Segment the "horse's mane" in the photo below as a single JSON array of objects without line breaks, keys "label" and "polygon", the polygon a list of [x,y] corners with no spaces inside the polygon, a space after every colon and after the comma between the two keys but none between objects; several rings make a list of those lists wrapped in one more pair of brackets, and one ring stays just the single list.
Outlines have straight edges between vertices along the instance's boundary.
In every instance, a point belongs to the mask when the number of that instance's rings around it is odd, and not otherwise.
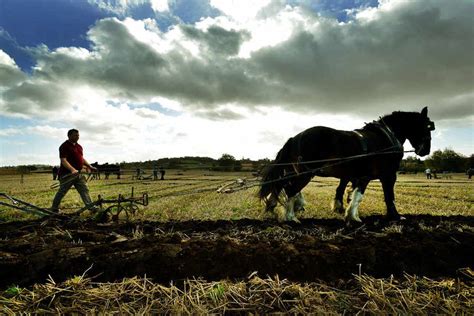
[{"label": "horse's mane", "polygon": [[409,128],[410,124],[409,123],[414,119],[419,117],[420,113],[418,112],[411,112],[397,111],[391,112],[393,113],[383,115],[377,120],[371,121],[373,122],[366,123],[362,129],[366,130],[370,130],[379,129],[387,124],[390,124],[394,122],[404,122]]}]

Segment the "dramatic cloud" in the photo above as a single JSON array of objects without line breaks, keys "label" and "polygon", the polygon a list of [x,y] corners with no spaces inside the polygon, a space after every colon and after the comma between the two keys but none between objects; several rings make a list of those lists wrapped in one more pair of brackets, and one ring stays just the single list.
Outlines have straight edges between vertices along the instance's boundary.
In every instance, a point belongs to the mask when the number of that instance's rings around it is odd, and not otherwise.
[{"label": "dramatic cloud", "polygon": [[0,49],[0,92],[4,88],[9,88],[25,80],[26,79],[26,75],[22,73],[22,72],[18,67],[13,59]]},{"label": "dramatic cloud", "polygon": [[[42,55],[31,80],[4,93],[5,109],[24,113],[32,104],[47,109],[62,105],[65,98],[57,95],[52,86],[56,84],[87,85],[106,91],[110,98],[116,98],[126,101],[146,101],[159,96],[179,101],[188,109],[211,111],[226,103],[237,103],[251,108],[262,105],[277,105],[292,111],[322,113],[364,113],[370,115],[397,109],[417,109],[425,105],[434,106],[433,113],[444,113],[444,118],[463,115],[472,99],[474,32],[470,15],[474,6],[470,1],[460,1],[455,7],[444,1],[419,2],[415,1],[396,2],[386,1],[379,7],[353,11],[354,19],[346,23],[340,23],[333,19],[323,18],[307,11],[287,7],[259,20],[260,26],[275,22],[275,16],[294,22],[291,32],[283,35],[284,40],[251,52],[248,58],[238,56],[242,48],[258,31],[222,18],[208,19],[201,24],[176,26],[163,34],[152,20],[136,21],[129,19],[121,21],[114,18],[101,20],[89,31],[88,36],[93,45],[91,50],[69,48],[55,50]],[[224,12],[231,12],[223,2],[210,2]],[[254,17],[265,8],[261,5],[246,12]],[[223,115],[221,109],[217,117],[233,119],[235,115]],[[3,74],[1,78],[14,75],[14,67],[11,74]],[[50,85],[48,92],[39,92]],[[449,112],[438,109],[450,107]],[[16,72],[17,81],[22,77]]]},{"label": "dramatic cloud", "polygon": [[[453,2],[440,0],[420,1],[383,0],[375,7],[372,1],[288,1],[239,1],[235,7],[229,6],[229,1],[212,0],[208,1],[87,0],[92,4],[119,17],[99,18],[82,37],[89,44],[52,48],[43,44],[21,48],[35,58],[35,65],[28,73],[21,70],[12,55],[0,49],[0,111],[4,117],[30,118],[41,127],[51,124],[60,135],[56,141],[63,139],[66,125],[78,127],[97,153],[108,147],[108,153],[99,154],[94,160],[125,156],[127,161],[193,154],[216,156],[223,152],[254,157],[271,156],[286,138],[312,125],[326,125],[343,129],[358,128],[364,122],[395,110],[417,110],[428,105],[430,117],[437,123],[436,138],[449,145],[450,127],[471,128],[474,117],[474,58],[474,30],[472,23],[473,2],[465,0]],[[27,132],[36,133],[33,129],[15,129],[13,125],[0,128],[0,135],[11,137]],[[347,10],[343,9],[347,3],[353,3]],[[320,7],[327,11],[314,11]]]}]

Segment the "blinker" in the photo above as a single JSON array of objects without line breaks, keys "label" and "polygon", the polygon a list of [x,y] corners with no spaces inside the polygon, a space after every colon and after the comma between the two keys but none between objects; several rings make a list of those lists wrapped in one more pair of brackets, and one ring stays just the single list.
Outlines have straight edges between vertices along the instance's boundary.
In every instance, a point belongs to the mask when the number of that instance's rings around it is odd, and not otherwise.
[{"label": "blinker", "polygon": [[434,122],[430,121],[427,126],[427,128],[431,131],[435,130],[435,126]]}]

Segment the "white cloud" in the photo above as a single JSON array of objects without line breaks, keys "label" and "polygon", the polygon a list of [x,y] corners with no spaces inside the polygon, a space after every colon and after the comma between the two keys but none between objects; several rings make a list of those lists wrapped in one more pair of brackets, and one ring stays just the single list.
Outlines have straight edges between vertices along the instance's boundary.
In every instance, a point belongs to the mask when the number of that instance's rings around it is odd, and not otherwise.
[{"label": "white cloud", "polygon": [[262,0],[258,1],[250,0],[211,0],[210,4],[215,7],[228,16],[241,23],[244,23],[256,18],[259,11],[271,3],[271,0]]},{"label": "white cloud", "polygon": [[[22,81],[26,79],[26,75],[22,73],[22,72],[12,58],[2,50],[0,48],[0,93],[5,89],[14,86]],[[0,98],[0,107],[2,101]]]},{"label": "white cloud", "polygon": [[14,60],[7,54],[4,51],[0,49],[0,64],[14,68],[18,68]]},{"label": "white cloud", "polygon": [[151,5],[153,9],[154,10],[160,12],[170,11],[169,10],[168,0],[151,0]]}]

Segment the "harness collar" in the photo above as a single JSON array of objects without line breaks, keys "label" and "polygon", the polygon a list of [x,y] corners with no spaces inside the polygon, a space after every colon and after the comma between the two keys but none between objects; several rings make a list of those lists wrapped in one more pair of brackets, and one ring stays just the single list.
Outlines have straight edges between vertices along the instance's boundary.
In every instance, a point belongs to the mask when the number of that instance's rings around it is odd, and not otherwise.
[{"label": "harness collar", "polygon": [[368,153],[368,146],[367,141],[364,135],[358,130],[354,130],[353,132],[357,135],[359,136],[359,140],[362,147],[363,152],[364,154]]},{"label": "harness collar", "polygon": [[[399,150],[403,152],[403,146],[395,135],[395,134],[387,124],[381,119],[381,121],[374,121],[366,125],[366,126],[370,125],[375,127],[383,133],[389,141],[391,145],[391,149]],[[355,133],[358,137],[364,154],[368,154],[368,142],[365,136],[360,132],[364,129],[358,129],[351,132]]]},{"label": "harness collar", "polygon": [[393,147],[400,150],[401,151],[403,151],[403,146],[395,135],[395,134],[391,129],[384,121],[381,117],[379,121],[374,121],[372,124],[380,129],[387,137],[390,141]]}]

